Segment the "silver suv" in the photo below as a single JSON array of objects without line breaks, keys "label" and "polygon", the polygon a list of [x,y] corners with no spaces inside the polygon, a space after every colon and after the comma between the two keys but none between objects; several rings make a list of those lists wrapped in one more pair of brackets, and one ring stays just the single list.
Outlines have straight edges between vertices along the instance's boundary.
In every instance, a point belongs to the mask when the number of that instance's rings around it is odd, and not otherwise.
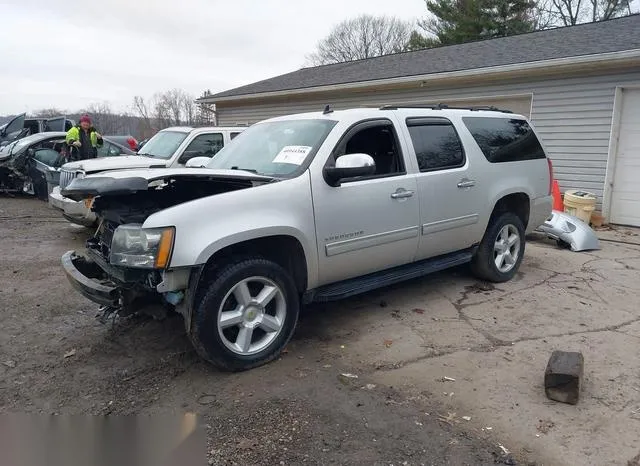
[{"label": "silver suv", "polygon": [[551,212],[551,166],[533,128],[524,117],[491,109],[455,109],[441,106],[429,108],[384,108],[320,112],[274,118],[251,126],[204,167],[109,172],[74,180],[62,193],[77,200],[92,196],[92,209],[101,221],[97,234],[88,241],[86,252],[66,252],[61,262],[73,286],[88,298],[124,315],[154,308],[175,310],[184,316],[188,333],[199,353],[207,360],[227,370],[245,370],[275,359],[293,335],[301,304],[339,299],[465,263],[482,279],[501,283],[514,277],[525,251],[525,234],[542,224]]}]

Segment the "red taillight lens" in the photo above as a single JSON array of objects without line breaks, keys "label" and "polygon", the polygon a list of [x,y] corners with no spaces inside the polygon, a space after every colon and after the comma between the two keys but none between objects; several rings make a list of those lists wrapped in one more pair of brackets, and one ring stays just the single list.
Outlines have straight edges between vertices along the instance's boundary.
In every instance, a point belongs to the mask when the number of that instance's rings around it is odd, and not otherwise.
[{"label": "red taillight lens", "polygon": [[548,163],[549,175],[549,195],[551,195],[553,191],[553,182],[554,178],[553,171],[553,167],[551,159],[547,158]]},{"label": "red taillight lens", "polygon": [[137,141],[133,138],[129,138],[128,137],[127,142],[132,150],[136,150],[137,148]]}]

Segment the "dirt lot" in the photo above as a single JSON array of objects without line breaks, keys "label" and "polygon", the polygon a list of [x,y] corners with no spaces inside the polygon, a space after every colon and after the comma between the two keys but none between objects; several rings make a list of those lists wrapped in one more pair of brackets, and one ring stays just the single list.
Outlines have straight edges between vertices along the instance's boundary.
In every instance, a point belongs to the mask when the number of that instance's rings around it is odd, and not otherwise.
[{"label": "dirt lot", "polygon": [[[208,456],[210,464],[465,464],[624,465],[640,452],[640,370],[637,359],[640,330],[640,243],[640,237],[633,231],[608,232],[601,251],[574,254],[543,241],[529,243],[521,272],[513,282],[495,287],[475,282],[462,268],[329,306],[315,306],[305,311],[296,336],[279,362],[242,374],[222,374],[199,360],[187,340],[180,317],[159,322],[140,318],[103,325],[95,319],[97,307],[75,293],[62,275],[58,258],[68,249],[81,248],[87,232],[69,225],[39,200],[0,198],[0,230],[2,261],[0,272],[0,412],[113,414],[148,414],[194,412],[201,415],[208,430]],[[547,359],[554,348],[584,352],[586,380],[578,406],[561,405],[545,399],[542,378]],[[359,375],[357,379],[339,377],[342,372]],[[499,444],[513,453],[505,456]]]}]

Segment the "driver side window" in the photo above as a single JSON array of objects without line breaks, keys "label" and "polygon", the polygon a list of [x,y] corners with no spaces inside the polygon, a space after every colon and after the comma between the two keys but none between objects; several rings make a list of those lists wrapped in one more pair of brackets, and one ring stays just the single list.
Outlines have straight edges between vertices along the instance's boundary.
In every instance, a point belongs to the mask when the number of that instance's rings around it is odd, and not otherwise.
[{"label": "driver side window", "polygon": [[209,134],[198,135],[189,145],[184,152],[189,154],[194,157],[213,157],[217,152],[221,150],[224,144],[222,133],[213,133]]},{"label": "driver side window", "polygon": [[374,175],[366,178],[394,176],[407,173],[405,167],[396,132],[392,123],[387,120],[363,122],[350,130],[337,145],[333,155],[333,162],[343,155],[350,154],[363,153],[372,157],[375,163],[376,170]]}]

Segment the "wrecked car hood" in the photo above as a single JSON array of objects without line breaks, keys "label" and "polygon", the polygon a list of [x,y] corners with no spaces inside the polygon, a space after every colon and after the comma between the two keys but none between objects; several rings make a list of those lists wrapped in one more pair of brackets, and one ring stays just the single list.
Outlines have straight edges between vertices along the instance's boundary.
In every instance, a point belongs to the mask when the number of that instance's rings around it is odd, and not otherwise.
[{"label": "wrecked car hood", "polygon": [[178,178],[207,179],[212,181],[231,180],[244,180],[262,183],[273,181],[273,177],[258,175],[251,172],[239,170],[226,170],[199,168],[174,168],[172,169],[137,170],[125,170],[106,173],[100,173],[81,178],[74,179],[66,188],[61,191],[62,195],[77,201],[84,199],[90,196],[97,196],[131,194],[140,191],[147,191],[154,181],[159,186],[165,181]]},{"label": "wrecked car hood", "polygon": [[131,156],[104,157],[94,159],[69,162],[63,165],[63,169],[72,171],[77,170],[81,170],[87,173],[91,173],[110,170],[139,169],[142,168],[166,168],[167,161],[155,158],[131,155]]}]

